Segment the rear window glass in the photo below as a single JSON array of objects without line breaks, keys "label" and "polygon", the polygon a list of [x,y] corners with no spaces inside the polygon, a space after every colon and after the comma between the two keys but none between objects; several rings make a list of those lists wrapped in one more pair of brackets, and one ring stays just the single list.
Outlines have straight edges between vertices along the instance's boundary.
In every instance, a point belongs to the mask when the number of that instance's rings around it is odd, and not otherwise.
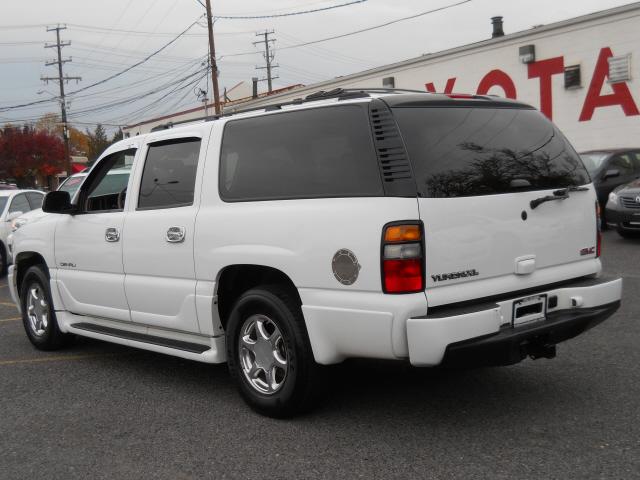
[{"label": "rear window glass", "polygon": [[396,108],[394,112],[409,154],[416,178],[419,195],[423,197],[456,197],[486,195],[556,188],[586,184],[590,182],[589,176],[577,154],[556,127],[537,111],[533,110],[502,108]]},{"label": "rear window glass", "polygon": [[221,153],[220,194],[224,200],[231,201],[329,197],[384,196],[381,179],[373,146],[367,111],[362,105],[347,106],[320,108],[230,121],[225,128]]}]

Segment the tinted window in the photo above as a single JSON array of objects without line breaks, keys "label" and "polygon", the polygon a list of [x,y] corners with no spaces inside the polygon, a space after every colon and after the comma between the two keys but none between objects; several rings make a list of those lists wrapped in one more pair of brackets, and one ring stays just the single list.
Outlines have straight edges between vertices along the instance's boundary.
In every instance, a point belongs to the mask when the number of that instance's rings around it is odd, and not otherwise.
[{"label": "tinted window", "polygon": [[631,156],[630,152],[625,154],[618,154],[613,156],[607,166],[607,168],[611,170],[615,169],[619,171],[621,176],[633,175],[634,171],[634,168],[631,160]]},{"label": "tinted window", "polygon": [[0,197],[0,214],[3,212],[5,207],[7,203],[8,197]]},{"label": "tinted window", "polygon": [[583,153],[579,155],[585,167],[591,175],[592,175],[600,169],[609,155],[608,153],[591,152],[589,153]]},{"label": "tinted window", "polygon": [[541,114],[535,110],[482,108],[396,108],[394,112],[407,147],[416,178],[419,194],[424,197],[454,197],[497,194],[517,191],[555,188],[587,184],[590,179],[580,159],[561,133]]},{"label": "tinted window", "polygon": [[19,194],[14,197],[12,201],[10,206],[9,213],[18,212],[26,213],[30,211],[31,209],[25,194]]},{"label": "tinted window", "polygon": [[65,191],[69,192],[71,198],[72,198],[86,177],[86,175],[82,175],[80,176],[73,176],[69,177],[59,186],[58,190]]},{"label": "tinted window", "polygon": [[143,173],[138,204],[138,208],[162,208],[189,205],[193,204],[196,173],[201,140],[190,138],[156,143],[149,146]]},{"label": "tinted window", "polygon": [[636,151],[631,154],[632,160],[636,173],[640,173],[640,151]]},{"label": "tinted window", "polygon": [[118,193],[122,192],[127,186],[130,172],[125,169],[112,169],[104,178],[92,193],[92,196],[97,196]]},{"label": "tinted window", "polygon": [[353,105],[274,114],[266,116],[230,121],[225,128],[221,155],[220,192],[223,199],[229,201],[330,197],[369,196],[384,196],[376,157],[372,142],[367,110],[363,106]]},{"label": "tinted window", "polygon": [[28,201],[32,210],[37,208],[41,208],[44,196],[43,194],[31,192],[26,194],[27,198]]},{"label": "tinted window", "polygon": [[[126,189],[131,170],[131,163],[127,160],[135,156],[136,149],[123,151],[114,153],[101,160],[92,173],[89,181],[91,185],[83,186],[83,190],[88,188],[87,204],[86,211],[102,211],[123,210],[126,197]],[[77,186],[73,185],[69,188],[77,189]]]}]

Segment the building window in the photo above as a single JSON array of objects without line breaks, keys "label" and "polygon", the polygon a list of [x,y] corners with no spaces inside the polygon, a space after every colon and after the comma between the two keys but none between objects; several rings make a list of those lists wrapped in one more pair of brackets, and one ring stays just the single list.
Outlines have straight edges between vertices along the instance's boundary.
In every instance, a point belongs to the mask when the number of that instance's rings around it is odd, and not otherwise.
[{"label": "building window", "polygon": [[608,78],[609,83],[617,83],[624,82],[630,80],[630,54],[627,55],[610,57],[608,60],[609,71]]},{"label": "building window", "polygon": [[581,70],[580,65],[574,65],[565,67],[564,72],[564,83],[565,89],[575,89],[581,87]]}]

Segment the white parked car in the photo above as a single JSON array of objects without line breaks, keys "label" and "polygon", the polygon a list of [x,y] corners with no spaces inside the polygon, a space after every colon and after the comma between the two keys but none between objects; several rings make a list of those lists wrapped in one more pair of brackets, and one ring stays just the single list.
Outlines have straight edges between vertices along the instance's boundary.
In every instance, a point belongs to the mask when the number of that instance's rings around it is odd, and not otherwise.
[{"label": "white parked car", "polygon": [[[11,293],[22,312],[26,333],[37,349],[59,349],[71,333],[209,363],[227,362],[243,397],[254,409],[272,416],[291,415],[311,405],[320,367],[355,357],[403,360],[417,366],[457,364],[512,364],[527,358],[554,357],[557,344],[579,334],[611,316],[620,306],[622,280],[601,277],[599,221],[595,190],[579,157],[558,129],[531,106],[494,97],[397,92],[336,90],[282,105],[169,128],[121,141],[106,150],[72,199],[66,191],[48,193],[42,209],[50,214],[15,231],[15,264],[9,271]],[[114,185],[109,175],[132,163],[127,184]]]},{"label": "white parked car", "polygon": [[37,190],[0,190],[0,276],[6,273],[8,264],[11,262],[11,256],[7,246],[7,240],[14,227],[13,223],[22,215],[35,209],[39,209],[42,204],[44,193]]}]

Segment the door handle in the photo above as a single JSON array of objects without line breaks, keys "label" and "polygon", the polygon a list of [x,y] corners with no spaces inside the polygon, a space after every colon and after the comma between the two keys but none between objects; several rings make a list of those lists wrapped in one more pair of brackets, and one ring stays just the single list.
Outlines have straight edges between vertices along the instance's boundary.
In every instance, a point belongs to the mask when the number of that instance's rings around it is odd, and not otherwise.
[{"label": "door handle", "polygon": [[166,241],[170,243],[180,243],[184,241],[185,237],[186,231],[185,227],[175,226],[171,226],[173,227],[169,227],[166,233]]},{"label": "door handle", "polygon": [[106,229],[105,234],[105,240],[108,242],[118,242],[120,238],[120,233],[118,229],[114,227],[110,227]]}]

